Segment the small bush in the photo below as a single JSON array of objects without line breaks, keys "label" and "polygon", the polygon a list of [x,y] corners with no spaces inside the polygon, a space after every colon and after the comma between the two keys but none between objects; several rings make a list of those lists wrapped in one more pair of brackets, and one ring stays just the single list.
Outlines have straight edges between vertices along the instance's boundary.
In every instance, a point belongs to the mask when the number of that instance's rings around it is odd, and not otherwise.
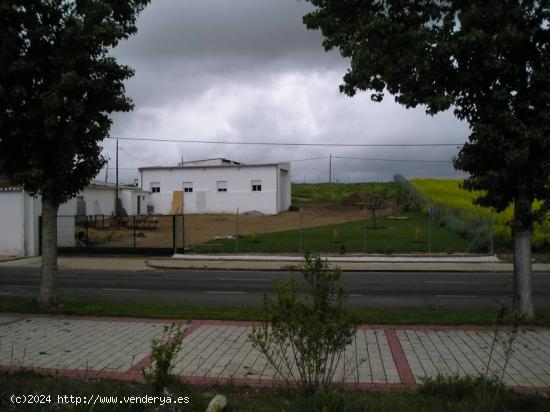
[{"label": "small bush", "polygon": [[[341,270],[329,270],[327,262],[316,255],[305,254],[305,263],[299,267],[305,281],[299,288],[294,273],[289,282],[275,280],[276,293],[274,298],[264,297],[265,322],[260,327],[254,327],[249,337],[252,343],[267,359],[277,374],[289,384],[299,384],[307,395],[315,394],[319,388],[326,387],[332,383],[339,362],[346,346],[351,343],[356,331],[358,322],[344,306],[347,299],[347,292],[337,284],[341,276]],[[298,289],[305,290],[304,297],[298,296]],[[297,376],[294,371],[294,363],[298,372]]]},{"label": "small bush", "polygon": [[183,335],[183,324],[174,322],[169,326],[165,326],[161,339],[152,339],[152,364],[147,368],[140,369],[146,382],[152,386],[153,394],[158,395],[163,394],[165,388],[174,381],[174,377],[172,373],[174,368],[174,361],[182,346]]},{"label": "small bush", "polygon": [[299,207],[293,204],[291,204],[288,209],[288,211],[295,212],[295,211],[299,211],[300,209]]}]

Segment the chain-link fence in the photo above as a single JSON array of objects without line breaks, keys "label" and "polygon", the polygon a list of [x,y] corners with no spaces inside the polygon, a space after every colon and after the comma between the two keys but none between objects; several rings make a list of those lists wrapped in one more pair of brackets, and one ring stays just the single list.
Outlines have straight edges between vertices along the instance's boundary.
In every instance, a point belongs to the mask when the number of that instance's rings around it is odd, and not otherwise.
[{"label": "chain-link fence", "polygon": [[59,247],[62,252],[167,254],[178,253],[302,253],[306,251],[338,254],[357,253],[382,253],[386,254],[409,253],[493,253],[492,222],[489,216],[469,214],[468,211],[434,203],[427,199],[402,177],[395,177],[403,189],[383,197],[369,196],[368,192],[350,194],[343,201],[337,196],[337,201],[330,203],[304,203],[293,206],[291,210],[277,215],[264,215],[256,211],[212,214],[109,216],[102,215],[82,216],[58,216]]},{"label": "chain-link fence", "polygon": [[[84,215],[72,216],[58,216],[57,222],[59,251],[63,253],[129,253],[152,254],[168,254],[183,252],[185,247],[184,232],[184,217],[180,215],[136,215],[130,216]],[[43,222],[40,218],[40,229]]]}]

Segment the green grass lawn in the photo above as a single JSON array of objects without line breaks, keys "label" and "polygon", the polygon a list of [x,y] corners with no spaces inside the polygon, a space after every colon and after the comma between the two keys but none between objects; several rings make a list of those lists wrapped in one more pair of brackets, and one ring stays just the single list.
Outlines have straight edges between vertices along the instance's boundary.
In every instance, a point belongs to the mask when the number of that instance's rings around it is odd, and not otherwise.
[{"label": "green grass lawn", "polygon": [[[343,245],[348,252],[387,253],[411,253],[428,252],[428,237],[429,231],[427,214],[418,212],[408,212],[400,215],[409,218],[405,220],[393,220],[382,217],[377,218],[379,229],[374,229],[372,220],[364,220],[332,225],[302,229],[302,250],[314,252],[329,252],[338,253]],[[238,241],[238,251],[257,253],[294,252],[298,253],[300,248],[300,230],[290,230],[278,232],[257,234],[256,241],[250,236],[241,237]],[[471,244],[471,240],[463,238],[444,227],[433,224],[431,230],[431,252],[445,252],[449,250],[456,252],[465,252]],[[236,248],[236,240],[226,240],[216,240],[216,244],[221,244],[224,252],[234,252]],[[470,248],[470,252],[478,250],[484,251],[485,245],[475,244]]]},{"label": "green grass lawn", "polygon": [[[257,321],[265,319],[262,307],[247,306],[237,307],[197,305],[178,305],[144,304],[98,301],[72,300],[65,300],[57,307],[47,310],[40,308],[36,301],[30,299],[14,298],[1,298],[0,303],[0,312],[10,313],[86,316],[111,316],[166,319],[191,320],[209,319],[221,320]],[[353,309],[359,323],[366,324],[429,324],[450,325],[469,324],[490,325],[494,323],[497,307],[493,310],[489,309]],[[541,326],[550,326],[550,310],[537,310],[535,324]]]},{"label": "green grass lawn", "polygon": [[358,195],[365,194],[387,200],[394,200],[398,194],[403,190],[400,184],[395,182],[371,182],[367,183],[331,183],[307,184],[292,183],[292,204],[317,203],[336,203],[339,201],[344,202],[350,195]]}]

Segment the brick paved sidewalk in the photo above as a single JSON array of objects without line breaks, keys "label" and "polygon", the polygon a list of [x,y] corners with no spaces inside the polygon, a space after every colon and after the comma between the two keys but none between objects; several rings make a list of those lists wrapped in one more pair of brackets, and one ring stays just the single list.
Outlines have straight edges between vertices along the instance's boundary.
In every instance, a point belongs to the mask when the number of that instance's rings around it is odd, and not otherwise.
[{"label": "brick paved sidewalk", "polygon": [[[121,318],[98,318],[54,317],[31,315],[0,314],[0,369],[30,368],[37,371],[54,372],[68,376],[101,376],[129,380],[141,380],[140,369],[151,364],[150,347],[151,339],[161,336],[163,327],[171,321]],[[422,378],[439,374],[478,375],[486,371],[495,331],[481,327],[445,327],[364,325],[360,327],[353,342],[346,350],[344,358],[339,363],[335,380],[364,389],[374,388],[383,389],[411,387],[422,382]],[[196,383],[228,382],[270,386],[278,377],[259,352],[254,349],[247,338],[252,326],[249,322],[194,321],[186,328],[182,349],[176,360],[175,372],[185,380]],[[513,353],[504,374],[505,384],[518,390],[550,392],[550,329],[539,328],[520,331],[513,342]],[[503,341],[509,336],[499,331],[500,340],[494,347],[490,371],[500,374],[504,362]]]}]

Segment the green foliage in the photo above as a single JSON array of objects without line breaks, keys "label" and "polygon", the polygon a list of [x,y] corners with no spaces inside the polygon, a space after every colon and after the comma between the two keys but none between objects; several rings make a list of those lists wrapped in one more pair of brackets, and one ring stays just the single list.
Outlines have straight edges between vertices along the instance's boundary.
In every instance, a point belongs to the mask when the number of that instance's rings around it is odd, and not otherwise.
[{"label": "green foliage", "polygon": [[183,324],[174,322],[170,325],[164,327],[162,337],[153,339],[151,344],[152,348],[152,364],[147,368],[143,368],[141,372],[145,380],[152,388],[154,395],[162,395],[166,387],[175,380],[173,375],[174,363],[176,357],[182,346],[183,334]]},{"label": "green foliage", "polygon": [[29,193],[41,193],[43,198],[57,205],[72,197],[96,176],[105,162],[99,144],[108,134],[111,123],[110,113],[132,110],[131,100],[125,96],[124,81],[134,74],[130,67],[119,65],[109,53],[118,43],[136,32],[136,17],[150,0],[119,1],[115,0],[85,1],[33,1],[15,0],[0,3],[0,121],[0,174],[6,175],[13,184],[21,184]]},{"label": "green foliage", "polygon": [[[314,394],[319,388],[329,386],[333,381],[337,366],[346,346],[351,343],[357,327],[357,322],[349,311],[344,308],[348,293],[337,283],[342,275],[340,269],[329,270],[327,262],[322,260],[318,255],[314,256],[306,254],[304,263],[299,269],[305,281],[299,285],[294,274],[289,282],[275,280],[275,298],[265,297],[265,309],[266,321],[260,326],[254,328],[249,337],[255,347],[261,351],[278,375],[289,383],[297,382],[307,394]],[[298,296],[298,288],[305,289],[305,297]],[[293,366],[294,362],[298,371],[296,377]]]},{"label": "green foliage", "polygon": [[[225,393],[231,401],[226,412],[373,412],[461,412],[480,411],[474,392],[464,391],[454,398],[452,390],[444,387],[445,383],[441,382],[437,389],[426,393],[419,390],[366,391],[329,388],[318,391],[313,397],[304,395],[287,388],[257,388],[233,385],[212,386],[177,383],[170,386],[170,393],[174,396],[188,396],[190,402],[182,406],[151,404],[98,403],[92,406],[85,404],[26,404],[24,410],[40,412],[61,411],[79,412],[158,411],[183,410],[187,412],[204,412],[213,393]],[[29,371],[13,372],[1,371],[0,376],[0,384],[3,394],[51,394],[54,399],[57,395],[72,394],[83,398],[93,394],[109,397],[142,396],[147,392],[146,384],[139,382],[129,382],[100,378],[88,379],[68,378],[60,376],[40,375]],[[503,395],[502,409],[482,410],[487,412],[504,411],[547,412],[550,407],[550,400],[546,397],[506,391]],[[0,396],[0,409],[5,410],[13,410],[7,396]]]},{"label": "green foliage", "polygon": [[[382,101],[385,90],[394,95],[396,101],[408,107],[425,104],[427,112],[433,114],[452,107],[457,118],[468,121],[471,132],[468,143],[463,147],[455,161],[455,167],[470,173],[464,187],[470,190],[485,190],[477,200],[481,204],[503,210],[520,196],[532,203],[533,198],[544,200],[546,209],[550,195],[550,159],[547,155],[550,151],[550,67],[547,63],[550,59],[549,12],[545,2],[508,2],[504,8],[500,1],[474,0],[464,2],[429,0],[431,1],[373,0],[343,2],[339,0],[309,0],[316,8],[303,19],[309,29],[321,29],[325,49],[338,48],[343,56],[350,59],[350,68],[345,75],[341,90],[352,97],[357,91],[372,90],[372,100]],[[517,216],[528,227],[532,218],[529,211]]]},{"label": "green foliage", "polygon": [[[467,191],[461,187],[463,181],[458,179],[451,180],[447,179],[412,179],[410,182],[425,205],[433,205],[436,209],[435,217],[437,221],[456,233],[463,233],[469,238],[474,237],[482,227],[489,229],[490,209],[475,204],[474,200],[482,193]],[[495,244],[508,249],[511,245],[511,221],[513,217],[513,205],[500,212],[492,214]],[[536,251],[550,248],[550,218],[534,225],[533,246]],[[539,209],[543,203],[539,201],[534,201],[534,207]]]},{"label": "green foliage", "polygon": [[336,203],[338,198],[342,204],[350,203],[346,199],[365,194],[369,196],[374,196],[380,199],[388,201],[394,200],[399,197],[402,190],[401,186],[397,183],[393,182],[369,182],[367,183],[349,183],[345,184],[341,183],[300,184],[296,183],[292,183],[292,204],[317,203]]},{"label": "green foliage", "polygon": [[[458,119],[468,122],[470,136],[454,160],[454,167],[469,173],[463,185],[468,190],[484,191],[475,201],[480,205],[492,207],[499,212],[514,204],[513,231],[517,256],[514,260],[514,275],[521,280],[514,283],[519,298],[518,307],[527,317],[533,317],[532,286],[526,278],[531,275],[530,254],[533,223],[542,219],[550,208],[550,70],[550,12],[546,1],[516,1],[482,0],[455,1],[427,0],[367,0],[361,1],[309,0],[316,8],[303,18],[308,28],[322,30],[324,49],[338,48],[342,56],[349,59],[350,65],[340,89],[352,97],[358,91],[373,90],[372,99],[381,102],[386,91],[395,96],[397,102],[407,107],[425,105],[427,113],[433,114],[452,108]],[[543,202],[541,209],[532,210],[535,198]]]}]

